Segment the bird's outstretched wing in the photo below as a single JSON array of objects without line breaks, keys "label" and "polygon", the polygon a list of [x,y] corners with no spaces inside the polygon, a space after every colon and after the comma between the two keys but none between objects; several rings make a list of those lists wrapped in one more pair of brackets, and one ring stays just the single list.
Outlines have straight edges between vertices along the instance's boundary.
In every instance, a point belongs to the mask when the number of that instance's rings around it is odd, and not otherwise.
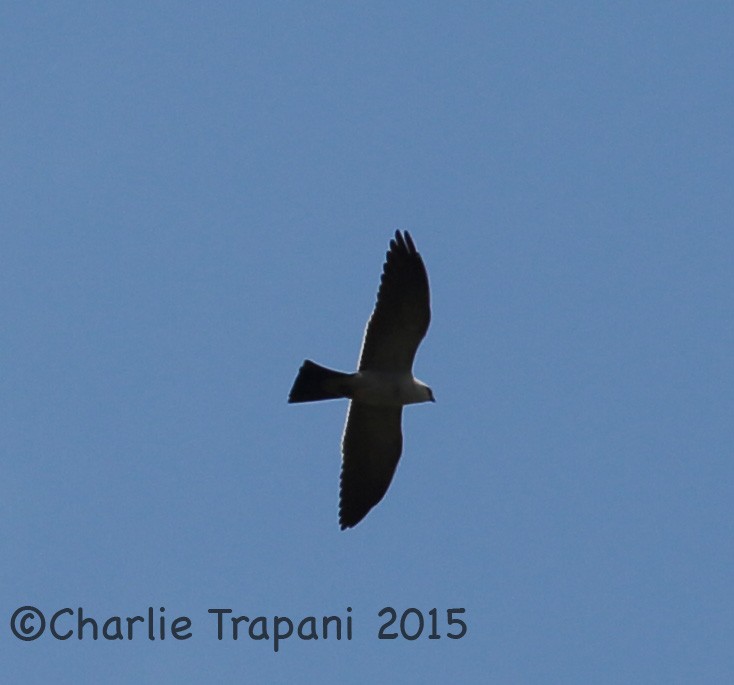
[{"label": "bird's outstretched wing", "polygon": [[392,479],[402,451],[401,406],[378,406],[352,401],[349,408],[342,444],[343,454],[340,489],[339,522],[342,529],[356,526],[384,496]]},{"label": "bird's outstretched wing", "polygon": [[366,327],[360,355],[359,370],[371,370],[393,372],[410,372],[417,349],[427,330],[430,322],[430,299],[428,278],[424,264],[408,232],[401,233],[396,231],[395,238],[391,240],[382,274],[375,307]]}]

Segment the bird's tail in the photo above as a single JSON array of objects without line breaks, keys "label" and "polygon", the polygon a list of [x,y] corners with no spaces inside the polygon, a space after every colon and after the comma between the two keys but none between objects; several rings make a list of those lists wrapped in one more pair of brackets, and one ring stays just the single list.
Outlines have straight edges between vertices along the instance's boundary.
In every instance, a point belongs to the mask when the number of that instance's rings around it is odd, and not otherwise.
[{"label": "bird's tail", "polygon": [[296,403],[350,397],[351,389],[349,382],[354,374],[339,372],[319,365],[309,360],[305,360],[299,371],[289,395],[288,403]]}]

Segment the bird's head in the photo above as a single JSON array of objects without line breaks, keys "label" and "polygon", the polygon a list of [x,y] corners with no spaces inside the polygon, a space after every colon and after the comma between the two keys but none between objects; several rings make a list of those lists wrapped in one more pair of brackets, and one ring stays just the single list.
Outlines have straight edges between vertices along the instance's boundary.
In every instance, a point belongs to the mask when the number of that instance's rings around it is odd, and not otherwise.
[{"label": "bird's head", "polygon": [[415,383],[418,389],[418,393],[419,397],[417,401],[420,402],[435,402],[435,400],[432,389],[424,383],[416,379]]}]

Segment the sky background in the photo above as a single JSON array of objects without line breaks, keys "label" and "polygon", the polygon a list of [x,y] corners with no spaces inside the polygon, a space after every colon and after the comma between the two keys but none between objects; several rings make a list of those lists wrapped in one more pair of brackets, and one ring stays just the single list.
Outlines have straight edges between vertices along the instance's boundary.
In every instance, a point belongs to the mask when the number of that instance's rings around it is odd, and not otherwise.
[{"label": "sky background", "polygon": [[[0,671],[5,682],[694,683],[734,682],[734,268],[734,9],[730,3],[275,2],[7,2],[0,9],[0,556]],[[337,521],[339,446],[347,403],[287,405],[286,397],[302,359],[353,370],[389,240],[396,229],[410,230],[429,270],[433,323],[417,357],[415,374],[433,387],[438,402],[404,410],[404,454],[388,495],[355,530],[340,532]],[[192,619],[192,639],[159,641],[17,640],[9,630],[12,612],[29,603],[50,614],[69,606],[97,619],[142,614],[151,606]],[[212,607],[252,617],[346,615],[352,607],[353,640],[264,642],[217,640]],[[440,640],[378,640],[380,609],[438,609]],[[447,639],[446,609],[465,607],[466,637]]]}]

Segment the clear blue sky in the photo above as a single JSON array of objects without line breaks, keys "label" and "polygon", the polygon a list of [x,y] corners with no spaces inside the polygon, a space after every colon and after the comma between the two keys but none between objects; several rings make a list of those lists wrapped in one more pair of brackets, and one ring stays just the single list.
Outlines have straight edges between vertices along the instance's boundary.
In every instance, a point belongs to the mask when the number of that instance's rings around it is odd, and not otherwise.
[{"label": "clear blue sky", "polygon": [[[544,683],[734,683],[734,322],[734,9],[730,3],[343,3],[5,2],[0,10],[0,299],[0,553],[0,668],[5,682]],[[417,358],[416,375],[433,386],[438,402],[405,409],[403,458],[388,496],[354,531],[338,531],[339,444],[347,403],[288,406],[286,395],[304,357],[348,371],[354,367],[389,238],[397,228],[411,231],[428,267],[433,296],[433,324]],[[67,606],[98,619],[141,615],[150,605],[192,620],[190,640],[114,642],[86,639],[19,641],[9,630],[12,612],[29,603],[50,614]],[[352,607],[353,639],[282,642],[217,640],[212,607],[252,617],[346,615]],[[384,607],[438,609],[440,640],[378,640],[379,612]],[[460,641],[446,638],[445,611],[464,606],[468,633]]]}]

